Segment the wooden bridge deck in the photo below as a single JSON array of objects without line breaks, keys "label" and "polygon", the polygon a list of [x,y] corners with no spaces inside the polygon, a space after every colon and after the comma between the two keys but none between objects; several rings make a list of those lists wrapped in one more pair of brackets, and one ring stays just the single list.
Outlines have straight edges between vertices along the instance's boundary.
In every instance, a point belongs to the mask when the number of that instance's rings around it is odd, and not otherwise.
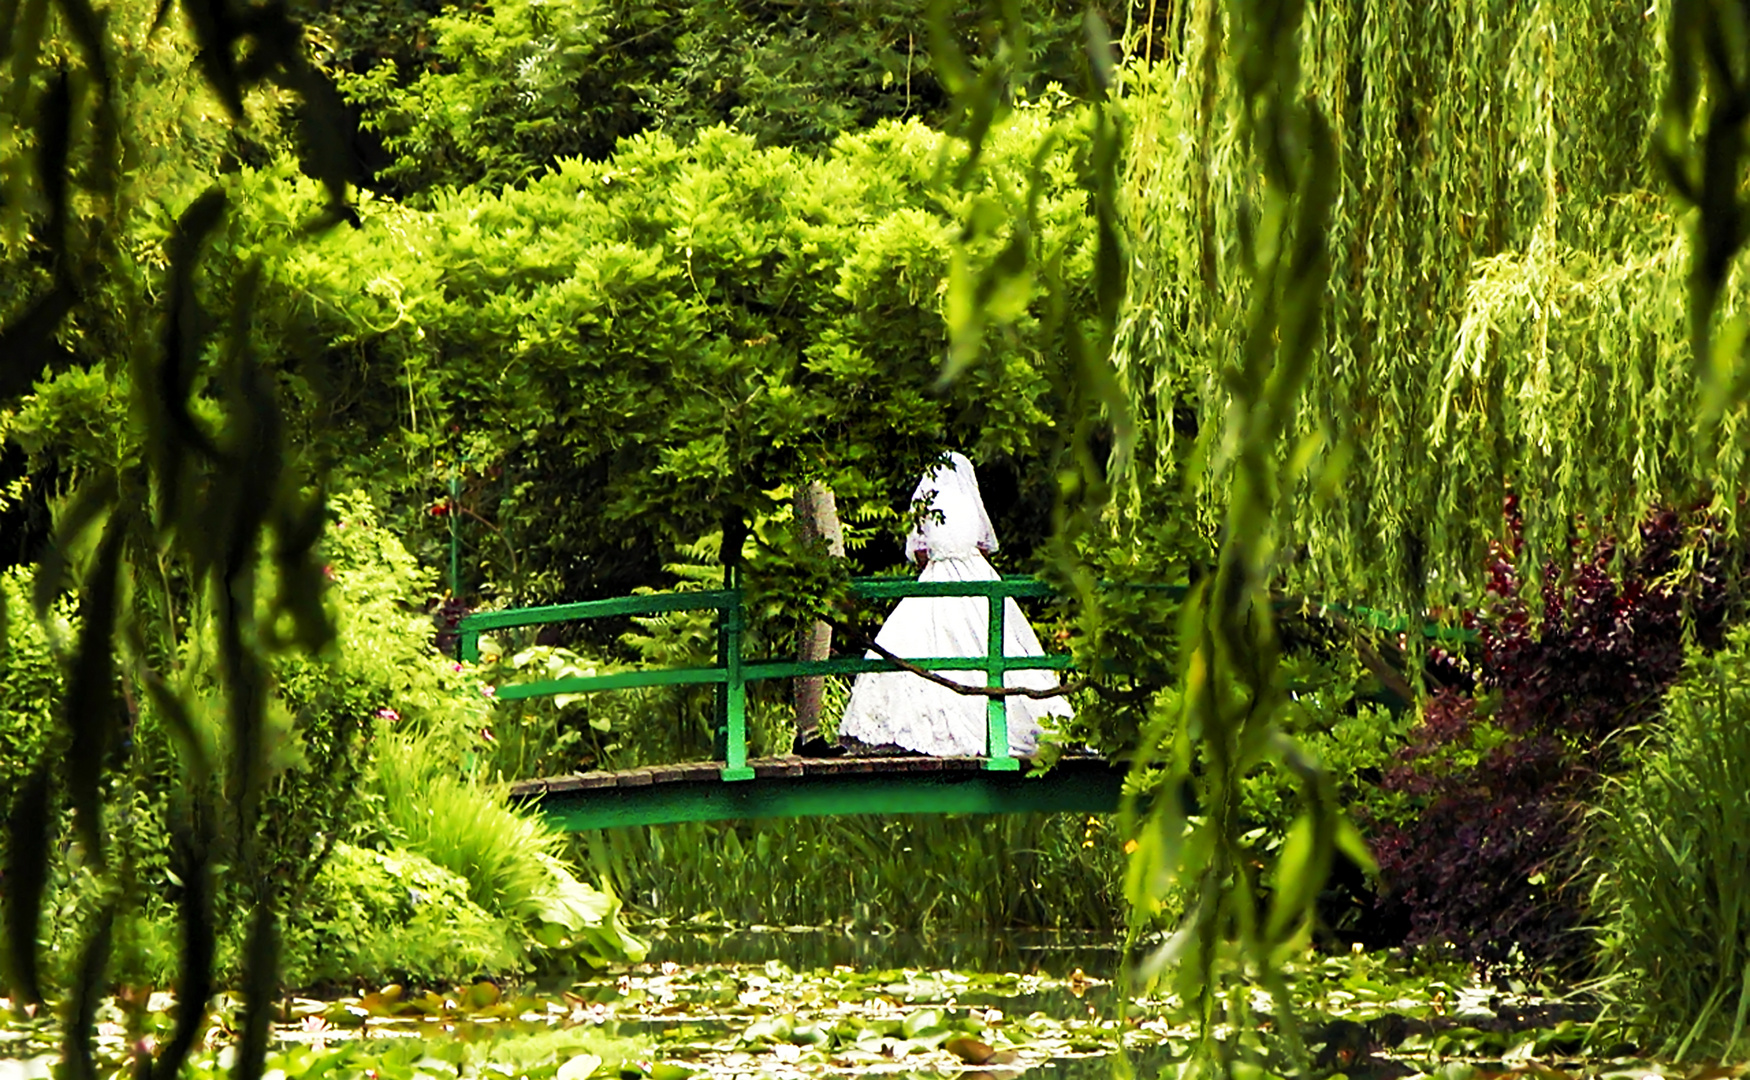
[{"label": "wooden bridge deck", "polygon": [[789,756],[748,760],[754,774],[751,780],[724,780],[722,762],[698,762],[611,772],[593,772],[519,782],[510,787],[513,800],[536,803],[553,824],[571,831],[688,821],[857,814],[936,813],[1109,812],[1117,810],[1126,765],[1094,757],[1064,757],[1043,774],[1028,775],[1026,758],[1021,771],[992,770],[981,757],[886,756],[821,758]]}]

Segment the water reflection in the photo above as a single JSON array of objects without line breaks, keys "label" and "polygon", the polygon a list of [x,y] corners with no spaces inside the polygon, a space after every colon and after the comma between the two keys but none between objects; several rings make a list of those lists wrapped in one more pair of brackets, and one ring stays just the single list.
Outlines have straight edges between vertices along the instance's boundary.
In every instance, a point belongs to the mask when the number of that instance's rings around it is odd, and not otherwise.
[{"label": "water reflection", "polygon": [[936,935],[852,933],[839,928],[759,928],[708,930],[672,927],[658,932],[651,940],[650,963],[670,962],[686,966],[706,964],[761,964],[776,960],[795,972],[843,965],[863,969],[907,968],[972,972],[1034,974],[1063,979],[1077,970],[1102,981],[1116,976],[1121,953],[1119,945],[1105,935],[1003,930],[985,934],[942,934]]}]

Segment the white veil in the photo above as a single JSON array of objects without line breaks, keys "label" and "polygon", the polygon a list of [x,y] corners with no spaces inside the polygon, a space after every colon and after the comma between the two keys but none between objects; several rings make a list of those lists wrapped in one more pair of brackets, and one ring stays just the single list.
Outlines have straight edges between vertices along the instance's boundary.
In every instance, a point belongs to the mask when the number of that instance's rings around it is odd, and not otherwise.
[{"label": "white veil", "polygon": [[906,559],[914,561],[921,551],[934,560],[968,557],[997,550],[998,542],[981,496],[973,466],[965,455],[950,451],[945,460],[927,470],[912,495],[912,504],[926,503],[929,509],[908,534],[905,546]]}]

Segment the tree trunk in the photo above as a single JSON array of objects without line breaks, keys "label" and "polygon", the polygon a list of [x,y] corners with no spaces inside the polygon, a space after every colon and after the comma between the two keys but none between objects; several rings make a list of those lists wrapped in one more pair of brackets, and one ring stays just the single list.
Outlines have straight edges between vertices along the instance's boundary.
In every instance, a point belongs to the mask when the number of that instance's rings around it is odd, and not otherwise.
[{"label": "tree trunk", "polygon": [[[845,554],[842,527],[837,513],[834,493],[819,481],[810,481],[796,489],[793,504],[795,525],[799,538],[806,544],[818,538],[825,540],[828,551],[833,557],[843,558]],[[793,683],[796,729],[795,743],[798,749],[806,742],[819,736],[824,676],[800,676]],[[798,660],[803,662],[827,659],[830,652],[832,633],[830,624],[818,620],[800,634]]]}]

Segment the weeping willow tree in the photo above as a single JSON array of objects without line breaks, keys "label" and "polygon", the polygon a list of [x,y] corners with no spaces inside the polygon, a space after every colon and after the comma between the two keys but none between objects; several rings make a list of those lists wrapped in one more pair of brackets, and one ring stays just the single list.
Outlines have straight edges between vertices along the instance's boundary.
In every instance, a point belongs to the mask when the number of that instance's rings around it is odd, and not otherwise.
[{"label": "weeping willow tree", "polygon": [[[1278,492],[1282,586],[1402,610],[1451,609],[1475,598],[1488,543],[1507,534],[1506,499],[1517,495],[1528,580],[1579,533],[1637,519],[1651,505],[1705,506],[1722,522],[1733,523],[1744,460],[1744,410],[1724,408],[1718,441],[1706,439],[1690,338],[1687,234],[1649,149],[1667,70],[1667,4],[1625,5],[1599,0],[1463,0],[1442,4],[1341,0],[1308,10],[1301,34],[1304,96],[1329,118],[1338,153],[1337,190],[1327,234],[1332,267],[1322,339],[1278,454],[1296,473]],[[1217,531],[1237,428],[1224,368],[1242,347],[1250,282],[1239,253],[1258,222],[1259,189],[1242,157],[1243,106],[1230,61],[1233,43],[1214,0],[1184,0],[1168,23],[1180,29],[1169,60],[1132,75],[1126,212],[1135,263],[1115,360],[1140,421],[1142,444],[1113,514],[1121,532],[1153,528],[1162,499],[1176,499],[1189,471],[1207,529]],[[1743,293],[1728,280],[1712,320],[1737,319]]]},{"label": "weeping willow tree", "polygon": [[[1733,265],[1746,234],[1737,193],[1750,88],[1743,5],[1687,0],[1632,7],[1595,0],[1460,0],[1447,4],[1187,0],[1169,5],[1166,60],[1130,72],[1124,218],[1132,259],[1112,360],[1136,423],[1135,455],[1115,461],[1116,495],[1106,515],[1120,549],[1159,550],[1165,523],[1189,507],[1211,556],[1188,598],[1179,639],[1180,687],[1151,698],[1142,714],[1141,757],[1165,775],[1133,866],[1132,897],[1145,902],[1175,880],[1197,885],[1191,915],[1151,962],[1201,1011],[1207,1061],[1228,1072],[1251,1057],[1249,977],[1272,989],[1290,1059],[1299,1058],[1280,966],[1305,939],[1307,911],[1337,845],[1367,858],[1332,803],[1330,780],[1285,737],[1271,593],[1287,589],[1414,612],[1473,604],[1490,543],[1517,541],[1528,587],[1577,540],[1616,530],[1632,546],[1635,520],[1658,503],[1701,508],[1734,529],[1744,445],[1743,304]],[[1276,859],[1270,901],[1241,852],[1234,804],[1241,777],[1266,764],[1298,778],[1304,808]],[[1681,200],[1673,204],[1650,139],[1664,99],[1660,150]],[[1238,1038],[1207,1037],[1223,1020]]]}]

